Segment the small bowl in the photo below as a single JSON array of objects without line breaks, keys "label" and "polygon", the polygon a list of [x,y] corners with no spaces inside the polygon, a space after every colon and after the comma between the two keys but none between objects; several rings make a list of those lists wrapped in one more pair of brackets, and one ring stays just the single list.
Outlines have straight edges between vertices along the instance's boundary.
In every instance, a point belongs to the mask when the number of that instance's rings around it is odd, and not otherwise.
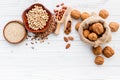
[{"label": "small bowl", "polygon": [[[18,43],[21,43],[27,37],[27,32],[25,28],[23,22],[17,20],[11,21],[6,24],[3,30],[3,35],[6,41],[8,41],[9,43],[12,43],[12,44],[18,44]],[[7,38],[7,36],[5,34],[6,33],[6,29],[10,23],[11,24],[11,23],[17,23],[20,24],[22,28],[23,26],[24,32],[21,32],[24,33],[23,37],[22,36],[20,40],[17,41],[12,41],[9,38]],[[13,32],[14,34],[17,34]],[[11,35],[10,33],[9,35]],[[14,36],[16,38],[16,36]],[[14,25],[13,25],[14,26]],[[17,27],[17,26],[16,27]],[[18,28],[17,28],[18,29]],[[17,33],[18,33],[18,32]],[[17,35],[18,36],[18,35]],[[12,37],[11,38],[12,38]]]},{"label": "small bowl", "polygon": [[[49,26],[52,16],[51,12],[42,5],[42,4],[37,3],[32,5],[24,11],[22,15],[22,19],[26,29],[31,32],[36,33],[41,32],[45,32],[49,27]],[[33,9],[35,5],[40,6],[42,6],[43,9],[47,11],[49,18],[47,23],[45,27],[44,25],[44,28],[36,30],[31,29],[29,26],[26,14],[27,14],[29,10]]]}]

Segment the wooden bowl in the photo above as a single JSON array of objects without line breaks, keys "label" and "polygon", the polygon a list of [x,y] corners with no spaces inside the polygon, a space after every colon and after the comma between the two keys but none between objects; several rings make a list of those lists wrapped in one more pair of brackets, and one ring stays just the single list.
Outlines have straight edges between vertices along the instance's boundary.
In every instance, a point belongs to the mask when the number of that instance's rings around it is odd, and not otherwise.
[{"label": "wooden bowl", "polygon": [[[17,44],[21,42],[27,37],[27,32],[26,29],[25,29],[24,24],[21,21],[15,20],[14,21],[11,21],[6,24],[3,30],[3,35],[6,41],[8,41],[9,43],[12,43],[12,44]],[[16,27],[16,30],[13,30],[13,28],[8,30],[7,28],[11,26],[7,26],[13,23],[13,24],[15,23],[20,26],[20,27],[14,25],[12,27],[14,27],[15,28]],[[19,39],[17,41],[16,40],[11,40],[11,38],[14,38],[15,39],[15,38],[18,38],[19,35],[21,35],[20,33],[23,33],[21,37],[19,37]],[[20,29],[24,30],[22,32],[18,32],[18,31],[22,31]],[[13,36],[14,33],[14,36]],[[20,28],[21,27],[21,28]],[[7,29],[7,30],[6,29]],[[10,33],[11,32],[11,33]],[[9,34],[8,34],[9,33]],[[19,33],[19,34],[18,33]],[[8,35],[7,34],[8,34]],[[12,35],[12,36],[11,36]]]},{"label": "wooden bowl", "polygon": [[[49,26],[52,16],[51,12],[42,5],[42,4],[37,3],[32,5],[24,11],[22,15],[23,22],[25,26],[26,29],[31,32],[36,33],[41,32],[45,32],[49,27]],[[29,26],[26,14],[27,14],[29,10],[33,9],[35,5],[40,6],[42,6],[43,9],[46,10],[47,14],[48,13],[49,18],[47,23],[45,27],[44,25],[44,28],[36,30],[31,29]]]}]

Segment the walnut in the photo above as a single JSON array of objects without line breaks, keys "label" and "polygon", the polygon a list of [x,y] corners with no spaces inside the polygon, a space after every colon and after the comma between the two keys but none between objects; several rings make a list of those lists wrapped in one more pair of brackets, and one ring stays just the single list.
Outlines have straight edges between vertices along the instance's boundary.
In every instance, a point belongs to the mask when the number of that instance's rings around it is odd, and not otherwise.
[{"label": "walnut", "polygon": [[93,47],[92,50],[95,55],[100,55],[102,52],[102,47],[100,46],[96,47]]},{"label": "walnut", "polygon": [[109,16],[109,12],[107,10],[103,9],[101,11],[100,9],[99,16],[105,19]]},{"label": "walnut", "polygon": [[116,32],[119,28],[119,24],[116,22],[110,22],[109,26],[112,32]]},{"label": "walnut", "polygon": [[78,30],[80,26],[81,22],[78,22],[75,26],[76,31],[78,31]]},{"label": "walnut", "polygon": [[88,36],[90,33],[90,31],[88,30],[84,30],[83,33],[84,37],[88,38]]},{"label": "walnut", "polygon": [[92,41],[96,41],[98,37],[97,34],[92,32],[92,34],[91,32],[88,36],[88,39]]},{"label": "walnut", "polygon": [[101,65],[104,63],[104,58],[102,56],[98,56],[96,57],[94,62],[96,63],[94,64]]},{"label": "walnut", "polygon": [[80,11],[76,10],[72,10],[71,12],[71,16],[75,19],[79,19],[81,15]]},{"label": "walnut", "polygon": [[100,23],[96,23],[92,25],[92,28],[93,32],[97,33],[95,34],[101,35],[104,31],[103,25]]},{"label": "walnut", "polygon": [[114,51],[110,46],[106,46],[103,50],[104,51],[102,51],[104,56],[108,58],[112,57],[114,55]]},{"label": "walnut", "polygon": [[84,11],[81,15],[81,19],[83,20],[87,19],[90,15],[89,13],[85,12]]}]

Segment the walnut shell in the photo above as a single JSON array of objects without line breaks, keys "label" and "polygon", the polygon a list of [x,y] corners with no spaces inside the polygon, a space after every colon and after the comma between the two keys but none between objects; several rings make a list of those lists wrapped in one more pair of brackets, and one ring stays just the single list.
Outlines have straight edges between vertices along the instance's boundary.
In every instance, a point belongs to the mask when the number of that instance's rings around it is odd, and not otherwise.
[{"label": "walnut shell", "polygon": [[88,38],[88,35],[89,37],[90,31],[88,30],[84,30],[83,33],[84,37]]},{"label": "walnut shell", "polygon": [[89,16],[90,18],[90,14],[86,12],[83,12],[81,15],[81,19],[84,20],[88,18]]},{"label": "walnut shell", "polygon": [[100,55],[102,52],[102,47],[100,46],[96,47],[93,47],[92,50],[95,55]]},{"label": "walnut shell", "polygon": [[107,10],[103,9],[101,11],[100,9],[99,16],[105,19],[109,16],[109,12]]},{"label": "walnut shell", "polygon": [[71,16],[75,19],[79,19],[81,15],[80,11],[76,10],[72,10],[71,12]]},{"label": "walnut shell", "polygon": [[96,34],[92,32],[92,34],[91,32],[88,36],[88,39],[92,41],[96,41],[98,37],[97,34]]},{"label": "walnut shell", "polygon": [[94,64],[101,65],[104,63],[104,58],[102,56],[98,56],[96,57],[94,62],[96,63]]},{"label": "walnut shell", "polygon": [[102,51],[104,56],[108,58],[112,57],[114,55],[114,51],[110,46],[106,46],[103,50],[104,51]]},{"label": "walnut shell", "polygon": [[104,30],[103,25],[100,23],[96,23],[92,25],[92,28],[93,32],[94,32],[99,35],[103,34]]},{"label": "walnut shell", "polygon": [[114,32],[118,31],[119,28],[119,24],[116,22],[110,22],[109,26],[112,32]]}]

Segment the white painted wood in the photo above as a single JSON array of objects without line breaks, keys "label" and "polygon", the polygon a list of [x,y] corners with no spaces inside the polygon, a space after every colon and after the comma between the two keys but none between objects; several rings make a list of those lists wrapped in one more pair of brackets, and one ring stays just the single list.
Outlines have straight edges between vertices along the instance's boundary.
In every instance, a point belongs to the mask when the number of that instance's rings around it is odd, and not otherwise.
[{"label": "white painted wood", "polygon": [[[60,35],[56,36],[53,34],[50,35],[48,40],[47,40],[43,43],[38,42],[38,44],[32,45],[31,44],[31,40],[26,40],[20,44],[16,45],[13,45],[6,42],[3,37],[2,32],[3,29],[5,25],[8,21],[15,20],[21,20],[22,22],[21,16],[23,11],[28,7],[34,3],[38,2],[43,4],[49,9],[50,9],[52,12],[56,5],[61,3],[64,2],[65,4],[78,9],[82,12],[85,11],[93,12],[97,12],[98,13],[100,9],[104,8],[108,10],[110,13],[110,17],[106,20],[109,24],[110,21],[115,21],[120,22],[120,13],[119,0],[56,0],[52,1],[48,0],[1,0],[0,3],[0,11],[1,9],[0,16],[0,67],[0,80],[119,80],[120,78],[120,49],[120,30],[117,32],[112,34],[113,38],[111,42],[107,44],[106,44],[102,46],[108,45],[112,46],[115,51],[115,55],[111,58],[109,59],[105,58],[105,62],[104,65],[100,66],[96,66],[94,63],[94,58],[96,57],[92,54],[91,47],[81,41],[80,41],[78,33],[75,31],[74,27],[77,22],[75,19],[72,25],[72,32],[70,35],[74,36],[75,40],[71,43],[70,41],[71,45],[70,49],[66,50],[65,47],[66,43],[64,42],[63,38],[65,35],[63,32],[63,25],[61,29]],[[28,46],[24,45],[28,42]],[[30,48],[34,46],[34,49]]]}]

